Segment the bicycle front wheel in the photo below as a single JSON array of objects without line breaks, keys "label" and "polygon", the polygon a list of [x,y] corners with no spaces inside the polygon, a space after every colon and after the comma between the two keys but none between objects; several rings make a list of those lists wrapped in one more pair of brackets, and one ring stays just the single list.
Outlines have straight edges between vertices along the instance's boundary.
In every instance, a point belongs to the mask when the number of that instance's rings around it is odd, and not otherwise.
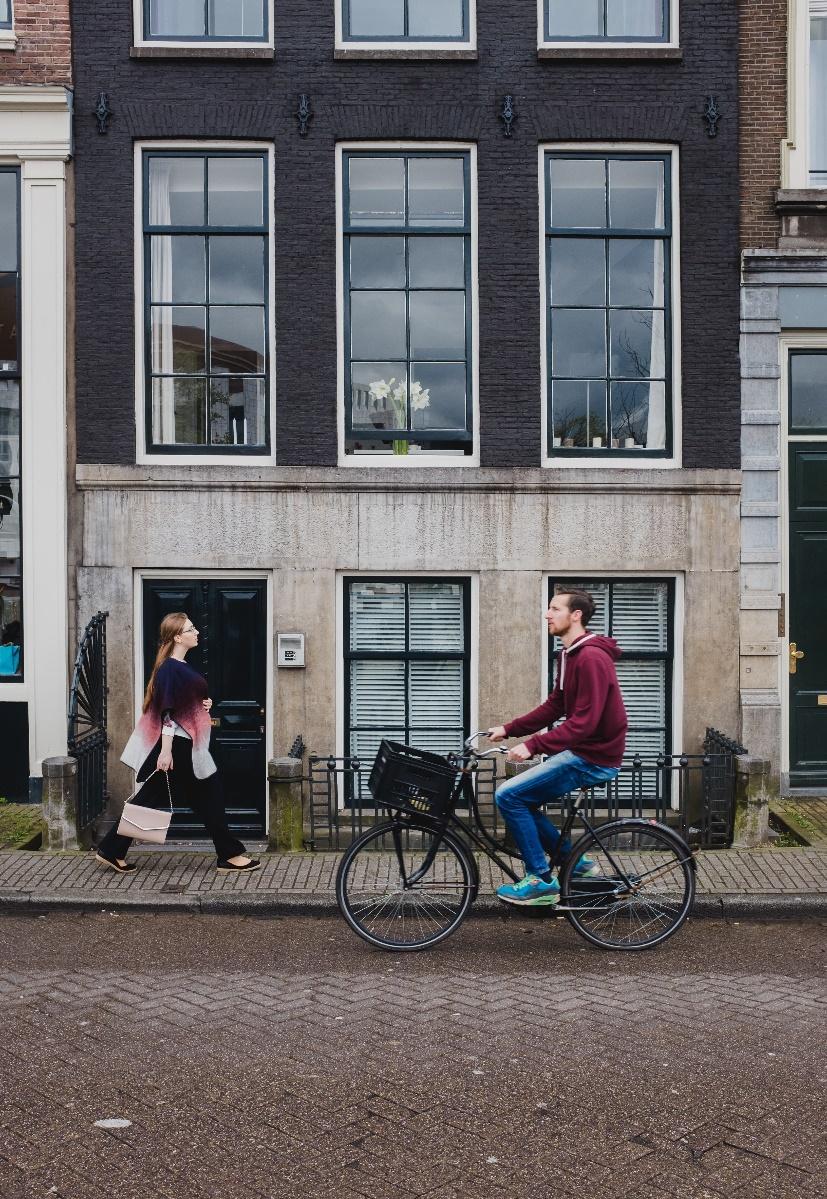
[{"label": "bicycle front wheel", "polygon": [[[560,876],[561,904],[575,930],[595,945],[616,950],[643,950],[660,944],[676,933],[688,916],[695,894],[694,865],[689,848],[667,828],[642,820],[623,820],[605,825],[580,839],[565,862]],[[594,863],[593,873],[587,876],[575,873],[575,868],[584,854]]]},{"label": "bicycle front wheel", "polygon": [[[434,833],[425,828],[393,821],[367,830],[346,851],[337,872],[336,893],[339,908],[350,927],[367,942],[380,948],[402,951],[422,949],[437,944],[456,930],[464,918],[474,897],[474,869],[463,846],[449,832]],[[436,853],[432,853],[435,836],[440,840]]]}]

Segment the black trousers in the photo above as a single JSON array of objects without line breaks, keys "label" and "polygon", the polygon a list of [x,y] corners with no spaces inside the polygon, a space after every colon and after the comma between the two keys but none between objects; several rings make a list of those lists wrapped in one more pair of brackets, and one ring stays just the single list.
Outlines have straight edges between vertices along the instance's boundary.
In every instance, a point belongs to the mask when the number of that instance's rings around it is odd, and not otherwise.
[{"label": "black trousers", "polygon": [[[193,773],[192,760],[192,743],[188,738],[173,736],[172,741],[173,768],[168,775],[174,805],[190,807],[203,822],[207,832],[212,839],[219,859],[224,860],[246,852],[243,843],[231,835],[227,825],[223,790],[217,772],[205,779],[197,779]],[[136,796],[136,802],[148,807],[168,809],[169,803],[166,782],[162,771],[153,774],[161,748],[160,739],[138,771],[137,781],[148,780]],[[124,859],[131,845],[133,839],[117,834],[117,823],[103,839],[98,848],[103,855],[111,858]]]}]

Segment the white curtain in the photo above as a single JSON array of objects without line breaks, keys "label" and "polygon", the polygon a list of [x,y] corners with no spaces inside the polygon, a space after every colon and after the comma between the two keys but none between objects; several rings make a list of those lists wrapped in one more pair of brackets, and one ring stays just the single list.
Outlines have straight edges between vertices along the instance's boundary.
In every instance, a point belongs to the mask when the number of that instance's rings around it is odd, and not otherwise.
[{"label": "white curtain", "polygon": [[827,0],[811,0],[810,41],[810,165],[811,183],[815,186],[827,186]]},{"label": "white curtain", "polygon": [[[176,442],[174,381],[171,377],[173,369],[173,309],[169,307],[153,308],[151,357],[153,373],[168,376],[152,381],[152,405],[153,439],[163,445]],[[171,217],[170,186],[174,163],[159,158],[154,160],[151,178],[149,202],[149,221],[152,226],[169,226]],[[170,236],[156,236],[151,238],[151,276],[152,298],[170,304],[173,296],[172,263],[172,240]]]},{"label": "white curtain", "polygon": [[[646,446],[651,449],[664,448],[666,441],[666,419],[665,406],[666,386],[651,382],[649,392],[649,403]],[[666,314],[664,313],[663,326],[659,325],[653,313],[652,327],[650,377],[654,380],[665,378],[665,364]],[[653,277],[656,288],[663,289],[665,282],[665,264],[662,256],[669,251],[669,242],[656,241],[653,246]],[[664,227],[664,202],[667,180],[663,179],[662,184],[657,193],[655,221],[657,227]],[[662,297],[668,307],[670,297]],[[668,158],[664,170],[670,170]]]}]

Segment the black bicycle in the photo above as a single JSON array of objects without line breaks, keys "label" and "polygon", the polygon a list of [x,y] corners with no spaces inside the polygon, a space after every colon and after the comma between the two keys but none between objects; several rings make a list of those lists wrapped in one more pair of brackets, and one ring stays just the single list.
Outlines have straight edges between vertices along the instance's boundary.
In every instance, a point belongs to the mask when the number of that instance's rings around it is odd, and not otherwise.
[{"label": "black bicycle", "polygon": [[[443,756],[383,740],[367,784],[379,806],[388,809],[389,819],[368,829],[351,844],[340,863],[336,880],[337,903],[346,921],[359,936],[376,947],[399,951],[423,949],[443,941],[461,925],[480,889],[480,872],[474,848],[485,854],[513,882],[519,878],[506,858],[517,856],[504,840],[497,840],[483,825],[472,780],[477,760],[508,751],[501,747],[479,753],[472,743],[486,732],[481,730],[466,740],[462,754]],[[594,826],[581,810],[589,789],[582,789],[566,813],[552,869],[558,869],[560,902],[543,910],[566,916],[576,931],[596,946],[617,950],[643,950],[659,945],[677,932],[690,913],[695,891],[695,860],[689,847],[678,833],[658,821],[641,818],[619,818]],[[563,859],[560,848],[578,819],[585,830]],[[584,854],[595,864],[587,877],[574,871]],[[456,814],[461,802],[468,812],[467,820]]]}]

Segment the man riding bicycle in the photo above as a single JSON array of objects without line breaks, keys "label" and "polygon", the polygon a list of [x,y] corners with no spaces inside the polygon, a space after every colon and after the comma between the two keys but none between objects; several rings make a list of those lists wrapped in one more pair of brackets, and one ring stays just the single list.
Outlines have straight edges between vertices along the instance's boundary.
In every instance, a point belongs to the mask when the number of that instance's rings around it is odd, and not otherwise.
[{"label": "man riding bicycle", "polygon": [[[572,590],[555,593],[545,615],[549,636],[561,638],[562,644],[554,689],[543,704],[522,716],[488,730],[489,739],[496,742],[516,735],[535,734],[509,750],[507,760],[522,762],[541,752],[550,755],[544,762],[502,784],[496,794],[496,801],[524,861],[526,875],[519,883],[498,887],[497,895],[506,902],[531,906],[557,904],[561,891],[552,875],[546,853],[555,854],[561,837],[540,806],[577,788],[606,783],[617,776],[623,755],[628,722],[615,667],[621,652],[614,639],[586,631],[596,605],[591,595],[584,591]],[[593,860],[583,856],[574,871],[582,877],[598,871]],[[568,841],[562,847],[562,860],[572,847]]]}]

